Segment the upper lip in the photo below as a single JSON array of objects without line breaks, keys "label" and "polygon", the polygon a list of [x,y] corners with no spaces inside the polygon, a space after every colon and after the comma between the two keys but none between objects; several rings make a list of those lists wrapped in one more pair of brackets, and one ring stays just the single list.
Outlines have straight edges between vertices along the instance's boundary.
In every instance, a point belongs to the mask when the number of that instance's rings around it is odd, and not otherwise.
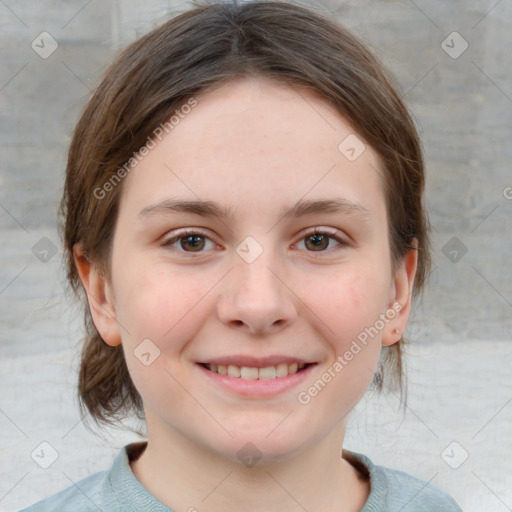
[{"label": "upper lip", "polygon": [[219,365],[232,365],[240,367],[249,367],[264,368],[269,366],[273,366],[284,363],[289,364],[297,363],[299,364],[310,364],[314,362],[300,358],[282,355],[275,355],[264,357],[257,357],[245,355],[229,355],[231,356],[219,357],[201,361],[201,363],[210,365],[214,364]]}]

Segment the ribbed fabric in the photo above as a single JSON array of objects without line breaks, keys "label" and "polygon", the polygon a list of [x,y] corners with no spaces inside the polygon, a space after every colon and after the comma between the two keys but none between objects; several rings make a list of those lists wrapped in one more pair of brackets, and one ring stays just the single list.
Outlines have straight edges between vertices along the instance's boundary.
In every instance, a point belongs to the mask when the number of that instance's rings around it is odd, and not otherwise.
[{"label": "ribbed fabric", "polygon": [[391,469],[380,466],[374,465],[368,457],[350,451],[349,454],[364,465],[369,471],[371,489],[370,494],[361,512],[463,512],[454,499],[435,486],[401,471]]},{"label": "ribbed fabric", "polygon": [[[109,470],[96,473],[52,496],[24,509],[20,512],[174,512],[153,497],[141,484],[133,474],[129,462],[137,457],[145,448],[147,442],[131,443],[121,449]],[[344,450],[342,455],[357,467],[362,477],[370,477],[371,490],[367,501],[361,512],[463,512],[451,497],[436,487],[403,472],[374,465],[369,458],[363,455]]]}]

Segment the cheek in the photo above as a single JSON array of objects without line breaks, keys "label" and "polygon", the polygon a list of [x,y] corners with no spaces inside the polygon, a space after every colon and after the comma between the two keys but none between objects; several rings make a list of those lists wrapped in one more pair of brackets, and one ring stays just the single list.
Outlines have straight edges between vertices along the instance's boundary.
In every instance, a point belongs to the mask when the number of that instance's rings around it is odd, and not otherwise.
[{"label": "cheek", "polygon": [[325,326],[325,332],[327,339],[331,339],[336,348],[343,350],[347,343],[356,337],[367,328],[375,324],[383,310],[389,294],[390,281],[386,273],[377,269],[354,268],[346,268],[337,275],[328,275],[321,280],[322,284],[318,280],[309,284],[310,293],[305,294],[307,304],[318,316]]},{"label": "cheek", "polygon": [[173,332],[182,330],[190,322],[188,317],[194,317],[194,309],[207,290],[208,280],[203,278],[200,285],[198,277],[186,272],[179,272],[159,271],[150,268],[149,270],[137,272],[137,275],[126,281],[125,286],[119,287],[121,301],[116,309],[119,315],[127,324],[127,329],[130,333],[129,338],[134,335],[152,338],[163,343],[168,337],[173,337]]},{"label": "cheek", "polygon": [[324,394],[320,401],[329,403],[334,415],[346,413],[358,402],[372,380],[375,369],[378,363],[381,349],[382,323],[379,319],[384,310],[389,291],[389,279],[384,271],[374,270],[364,272],[360,267],[357,272],[346,272],[337,279],[324,280],[322,291],[317,287],[315,293],[309,295],[307,304],[322,320],[324,338],[329,342],[329,359],[325,364],[325,371],[309,383],[309,390],[305,390],[308,396],[312,398],[326,387],[330,389]]},{"label": "cheek", "polygon": [[[188,342],[193,339],[201,325],[200,316],[204,314],[205,294],[215,283],[204,275],[200,278],[187,270],[176,272],[170,272],[168,266],[162,271],[157,263],[138,266],[126,261],[122,276],[119,272],[116,289],[116,311],[119,322],[123,326],[122,333],[123,348],[129,372],[137,389],[147,403],[158,401],[177,403],[187,400],[187,396],[176,382],[173,377],[181,381],[180,357]],[[166,390],[165,398],[157,393],[163,386]]]}]

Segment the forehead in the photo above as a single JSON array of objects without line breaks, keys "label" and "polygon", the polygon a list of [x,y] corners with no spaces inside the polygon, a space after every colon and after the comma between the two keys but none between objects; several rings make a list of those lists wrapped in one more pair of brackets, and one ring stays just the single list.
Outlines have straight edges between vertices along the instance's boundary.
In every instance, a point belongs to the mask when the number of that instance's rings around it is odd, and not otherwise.
[{"label": "forehead", "polygon": [[310,89],[286,86],[263,78],[250,77],[233,80],[196,98],[198,104],[179,120],[170,133],[166,135],[131,172],[125,185],[122,202],[131,209],[138,211],[166,197],[209,200],[221,203],[240,214],[262,214],[274,206],[276,214],[300,199],[318,199],[341,197],[354,203],[360,203],[369,210],[377,210],[384,205],[378,160],[373,150],[358,139],[352,128],[328,101]]}]

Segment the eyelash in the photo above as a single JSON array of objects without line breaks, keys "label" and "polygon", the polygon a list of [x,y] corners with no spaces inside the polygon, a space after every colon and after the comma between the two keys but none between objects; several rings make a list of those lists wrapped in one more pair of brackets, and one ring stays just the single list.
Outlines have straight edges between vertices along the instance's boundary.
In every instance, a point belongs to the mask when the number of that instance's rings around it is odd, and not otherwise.
[{"label": "eyelash", "polygon": [[[306,251],[306,252],[322,254],[329,253],[343,248],[348,245],[347,241],[340,237],[337,231],[326,228],[316,228],[312,231],[304,234],[297,243],[301,242],[305,239],[317,235],[327,235],[329,239],[333,239],[339,243],[340,245],[332,249],[328,249],[320,251]],[[167,239],[161,244],[165,247],[171,248],[177,251],[191,256],[203,254],[205,250],[196,252],[183,250],[170,247],[175,243],[190,236],[198,235],[213,242],[206,234],[198,230],[183,229],[170,238]]]}]

